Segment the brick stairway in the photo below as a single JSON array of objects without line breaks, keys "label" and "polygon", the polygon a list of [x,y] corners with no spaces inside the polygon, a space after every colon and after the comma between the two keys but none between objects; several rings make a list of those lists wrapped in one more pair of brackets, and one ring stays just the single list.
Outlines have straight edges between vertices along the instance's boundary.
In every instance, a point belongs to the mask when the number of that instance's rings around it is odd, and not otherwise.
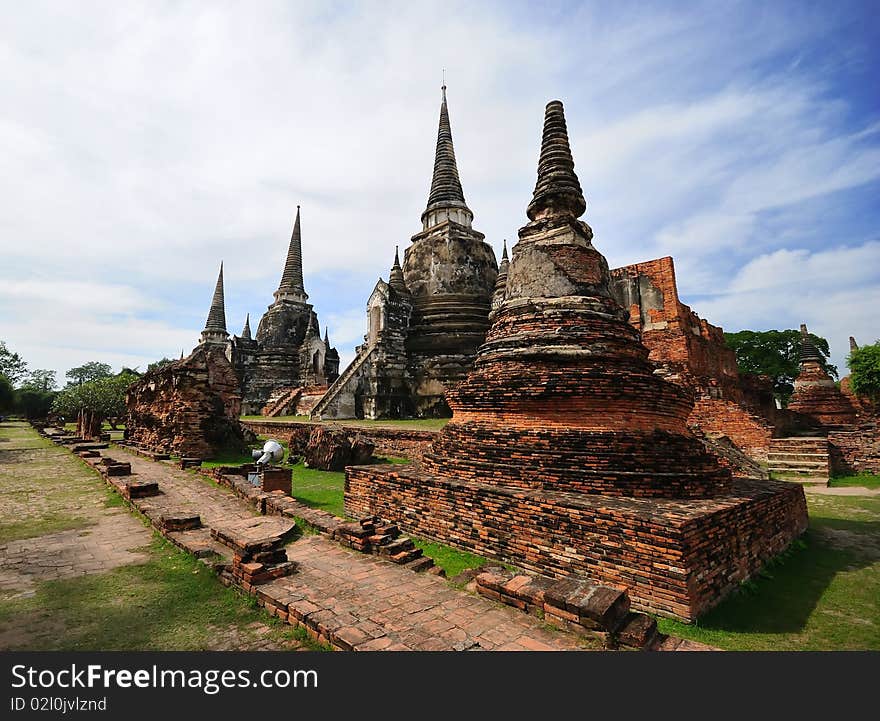
[{"label": "brick stairway", "polygon": [[769,470],[773,477],[811,484],[827,485],[830,473],[829,447],[827,439],[823,437],[788,437],[788,438],[771,438],[770,449],[768,456]]}]

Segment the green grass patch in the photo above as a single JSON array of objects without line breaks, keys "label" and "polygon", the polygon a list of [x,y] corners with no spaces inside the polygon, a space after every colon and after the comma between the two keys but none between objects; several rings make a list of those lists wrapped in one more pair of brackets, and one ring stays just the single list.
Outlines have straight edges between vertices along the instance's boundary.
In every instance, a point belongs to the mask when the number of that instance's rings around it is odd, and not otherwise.
[{"label": "green grass patch", "polygon": [[84,528],[94,525],[94,521],[87,519],[62,513],[49,513],[33,519],[0,523],[0,543],[5,543],[14,540],[19,540],[57,533],[65,531]]},{"label": "green grass patch", "polygon": [[488,563],[495,563],[480,556],[453,548],[443,544],[412,537],[415,546],[423,551],[424,555],[430,557],[436,565],[444,569],[447,578],[451,579],[465,570],[482,566]]},{"label": "green grass patch", "polygon": [[[281,645],[292,638],[316,648],[301,631],[281,623],[256,606],[253,599],[220,585],[212,572],[199,562],[162,539],[156,538],[149,547],[151,560],[144,564],[120,567],[112,572],[41,583],[33,597],[0,601],[0,627],[11,628],[18,626],[29,630],[18,647],[30,650],[203,650],[226,646],[227,639],[230,648],[246,647],[268,641]],[[270,627],[260,633],[250,625],[258,623]]]},{"label": "green grass patch", "polygon": [[340,517],[345,517],[344,510],[344,488],[345,476],[344,472],[324,471],[308,468],[301,463],[293,466],[293,480],[292,485],[293,497],[308,506],[324,510]]},{"label": "green grass patch", "polygon": [[808,494],[810,509],[810,528],[802,542],[741,587],[737,592],[692,625],[666,619],[658,620],[662,632],[732,650],[880,650],[880,497],[842,497]]},{"label": "green grass patch", "polygon": [[831,477],[829,484],[830,487],[862,487],[870,489],[875,489],[880,488],[880,475],[866,473],[854,475]]}]

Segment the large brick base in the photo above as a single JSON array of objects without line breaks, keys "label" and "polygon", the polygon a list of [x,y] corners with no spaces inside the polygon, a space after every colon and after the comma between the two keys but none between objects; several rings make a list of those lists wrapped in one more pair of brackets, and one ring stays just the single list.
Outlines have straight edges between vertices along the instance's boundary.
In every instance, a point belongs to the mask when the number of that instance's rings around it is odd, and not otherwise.
[{"label": "large brick base", "polygon": [[351,517],[377,515],[397,523],[403,530],[548,576],[581,575],[602,583],[626,588],[635,608],[691,621],[707,611],[807,529],[807,512],[803,489],[795,483],[734,480],[729,494],[703,499],[647,499],[494,486],[427,475],[409,466],[382,467],[359,466],[346,468],[345,511]]}]

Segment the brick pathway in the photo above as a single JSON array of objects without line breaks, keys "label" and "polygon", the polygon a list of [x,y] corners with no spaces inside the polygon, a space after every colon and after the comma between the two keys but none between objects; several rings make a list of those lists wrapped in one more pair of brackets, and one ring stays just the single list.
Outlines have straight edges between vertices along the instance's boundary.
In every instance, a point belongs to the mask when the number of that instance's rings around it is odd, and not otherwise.
[{"label": "brick pathway", "polygon": [[[459,649],[514,650],[568,650],[599,647],[599,642],[549,628],[538,619],[451,586],[446,580],[427,574],[419,574],[376,557],[357,553],[321,536],[304,536],[288,546],[288,557],[300,563],[297,574],[259,586],[259,592],[289,604],[290,613],[308,616],[330,635],[342,639],[342,645],[363,650],[450,650]],[[148,515],[185,510],[198,512],[206,528],[184,534],[200,534],[208,545],[210,525],[250,517],[256,514],[247,503],[227,490],[165,462],[155,462],[114,447],[102,455],[130,463],[138,480],[158,481],[161,495],[136,501],[139,509]],[[222,553],[224,549],[214,542],[213,549]]]},{"label": "brick pathway", "polygon": [[[67,451],[45,443],[24,423],[5,423],[0,426],[0,521],[11,523],[24,519],[37,521],[44,514],[55,515],[61,511],[87,526],[34,537],[0,542],[0,603],[34,595],[38,582],[104,573],[125,565],[149,562],[151,555],[145,548],[153,539],[153,531],[124,508],[106,506],[107,495],[102,480]],[[67,621],[62,615],[48,615],[42,608],[15,616],[15,623],[0,625],[0,649],[28,650],[46,637],[64,635]],[[234,625],[212,627],[210,650],[278,650],[299,649],[303,645],[297,640],[278,639],[266,623],[254,622],[243,627]],[[217,502],[211,507],[218,513],[242,511],[241,504],[223,505],[229,496],[218,490]],[[216,491],[205,484],[207,491]]]},{"label": "brick pathway", "polygon": [[12,598],[33,595],[36,582],[106,572],[123,565],[146,562],[150,557],[147,553],[137,550],[149,544],[152,539],[152,532],[123,509],[108,509],[107,513],[98,518],[95,525],[85,529],[78,529],[32,538],[12,541],[0,546],[0,598]]}]

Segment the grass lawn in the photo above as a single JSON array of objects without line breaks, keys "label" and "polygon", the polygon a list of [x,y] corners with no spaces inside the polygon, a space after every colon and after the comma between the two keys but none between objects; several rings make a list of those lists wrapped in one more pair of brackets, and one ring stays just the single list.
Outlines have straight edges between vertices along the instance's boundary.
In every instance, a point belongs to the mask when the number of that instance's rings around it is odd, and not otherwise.
[{"label": "grass lawn", "polygon": [[872,489],[880,488],[880,475],[866,473],[857,475],[832,477],[829,482],[830,487],[862,487]]},{"label": "grass lawn", "polygon": [[[410,419],[396,420],[392,419],[380,420],[371,420],[355,419],[324,422],[328,425],[339,425],[381,428],[396,428],[416,430],[438,430],[442,428],[449,422],[450,418],[441,418],[439,419]],[[269,423],[309,422],[308,416],[278,416],[270,418],[262,416],[241,416],[242,421],[257,421]]]},{"label": "grass lawn", "polygon": [[809,650],[880,649],[880,497],[841,497],[809,493],[810,528],[801,544],[797,544],[785,557],[692,626],[662,618],[659,623],[662,631],[730,650]]},{"label": "grass lawn", "polygon": [[0,601],[0,628],[27,627],[28,635],[22,638],[20,648],[28,650],[200,650],[216,648],[245,648],[267,642],[278,648],[293,641],[310,648],[315,647],[302,632],[267,615],[252,599],[220,585],[211,571],[195,559],[157,536],[149,547],[150,559],[147,563],[120,567],[110,572],[40,583],[34,596]]}]

